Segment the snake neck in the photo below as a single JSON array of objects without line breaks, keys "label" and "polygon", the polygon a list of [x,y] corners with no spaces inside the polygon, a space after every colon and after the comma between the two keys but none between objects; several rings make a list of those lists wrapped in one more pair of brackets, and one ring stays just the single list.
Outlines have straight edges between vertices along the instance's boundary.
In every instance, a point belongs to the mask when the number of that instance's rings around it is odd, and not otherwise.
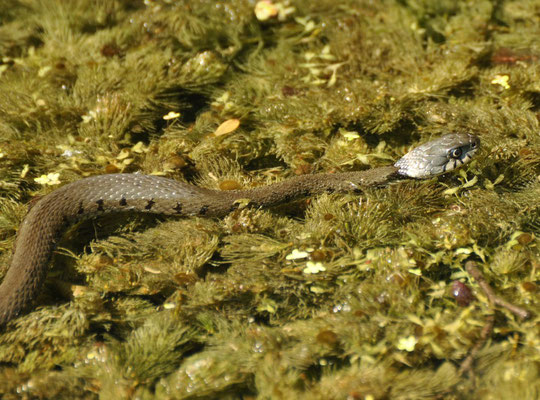
[{"label": "snake neck", "polygon": [[299,198],[328,193],[341,193],[346,192],[361,193],[365,188],[379,187],[402,177],[398,173],[398,168],[391,166],[386,166],[363,171],[336,173],[330,173],[298,176],[285,181],[261,187],[245,190],[226,191],[218,192],[224,203],[229,204],[229,210],[235,208],[234,206],[244,202],[252,207],[269,207],[292,201]]}]

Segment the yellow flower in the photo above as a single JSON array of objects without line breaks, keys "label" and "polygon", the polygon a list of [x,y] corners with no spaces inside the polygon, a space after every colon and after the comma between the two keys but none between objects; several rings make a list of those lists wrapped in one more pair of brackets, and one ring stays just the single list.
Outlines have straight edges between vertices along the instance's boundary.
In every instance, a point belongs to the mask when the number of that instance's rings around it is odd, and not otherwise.
[{"label": "yellow flower", "polygon": [[492,79],[491,83],[495,85],[497,84],[501,86],[505,89],[509,89],[510,88],[509,81],[509,76],[507,75],[494,75],[496,76]]}]

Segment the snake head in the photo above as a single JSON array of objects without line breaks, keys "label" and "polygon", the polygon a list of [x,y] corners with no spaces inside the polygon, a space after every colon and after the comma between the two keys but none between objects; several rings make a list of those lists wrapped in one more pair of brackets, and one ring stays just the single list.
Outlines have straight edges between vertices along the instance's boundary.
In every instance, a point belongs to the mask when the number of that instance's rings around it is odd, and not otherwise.
[{"label": "snake head", "polygon": [[480,146],[480,140],[475,136],[469,134],[451,133],[426,143],[412,150],[406,154],[394,164],[400,175],[413,178],[426,178],[450,171],[470,161]]}]

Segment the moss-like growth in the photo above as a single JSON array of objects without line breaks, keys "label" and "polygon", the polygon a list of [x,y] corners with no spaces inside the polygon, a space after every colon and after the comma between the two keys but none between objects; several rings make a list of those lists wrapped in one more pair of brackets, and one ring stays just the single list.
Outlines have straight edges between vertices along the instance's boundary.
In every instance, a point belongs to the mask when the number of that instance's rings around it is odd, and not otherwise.
[{"label": "moss-like growth", "polygon": [[[540,200],[540,50],[537,1],[389,1],[273,0],[278,15],[265,21],[256,18],[254,1],[4,0],[0,15],[0,279],[7,270],[16,231],[29,201],[71,181],[95,174],[143,171],[213,188],[260,186],[298,174],[365,169],[390,163],[416,143],[448,131],[466,131],[482,137],[483,151],[463,170],[425,182],[402,182],[358,196],[343,194],[324,195],[275,210],[240,209],[221,220],[115,217],[86,222],[68,232],[53,260],[55,267],[34,309],[0,331],[0,398],[262,398],[357,399],[480,398],[537,398],[540,393],[538,315]],[[505,310],[491,306],[463,265],[475,258],[496,293],[536,314],[525,322]],[[472,286],[476,299],[462,307],[450,294],[453,280]],[[213,132],[229,119],[240,119],[239,128],[221,136]],[[473,351],[473,374],[460,375],[459,364]],[[494,331],[479,349],[483,327],[493,319]]]}]

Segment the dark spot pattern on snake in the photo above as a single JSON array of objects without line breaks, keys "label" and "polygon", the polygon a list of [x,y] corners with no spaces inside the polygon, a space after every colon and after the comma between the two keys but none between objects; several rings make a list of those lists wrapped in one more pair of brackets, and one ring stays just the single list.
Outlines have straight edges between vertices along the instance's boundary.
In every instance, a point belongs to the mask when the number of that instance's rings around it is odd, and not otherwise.
[{"label": "dark spot pattern on snake", "polygon": [[104,200],[102,199],[100,199],[96,201],[96,203],[98,207],[97,206],[97,211],[103,212],[105,211],[104,206]]},{"label": "dark spot pattern on snake", "polygon": [[176,213],[177,214],[181,214],[182,212],[182,204],[179,202],[177,202],[175,206],[172,208]]},{"label": "dark spot pattern on snake", "polygon": [[206,215],[207,211],[208,211],[209,207],[208,205],[203,205],[200,209],[198,213],[198,214],[202,216],[205,215]]},{"label": "dark spot pattern on snake", "polygon": [[150,199],[145,207],[145,210],[151,210],[153,205],[155,204],[155,200],[154,202],[152,198],[151,201]]}]

